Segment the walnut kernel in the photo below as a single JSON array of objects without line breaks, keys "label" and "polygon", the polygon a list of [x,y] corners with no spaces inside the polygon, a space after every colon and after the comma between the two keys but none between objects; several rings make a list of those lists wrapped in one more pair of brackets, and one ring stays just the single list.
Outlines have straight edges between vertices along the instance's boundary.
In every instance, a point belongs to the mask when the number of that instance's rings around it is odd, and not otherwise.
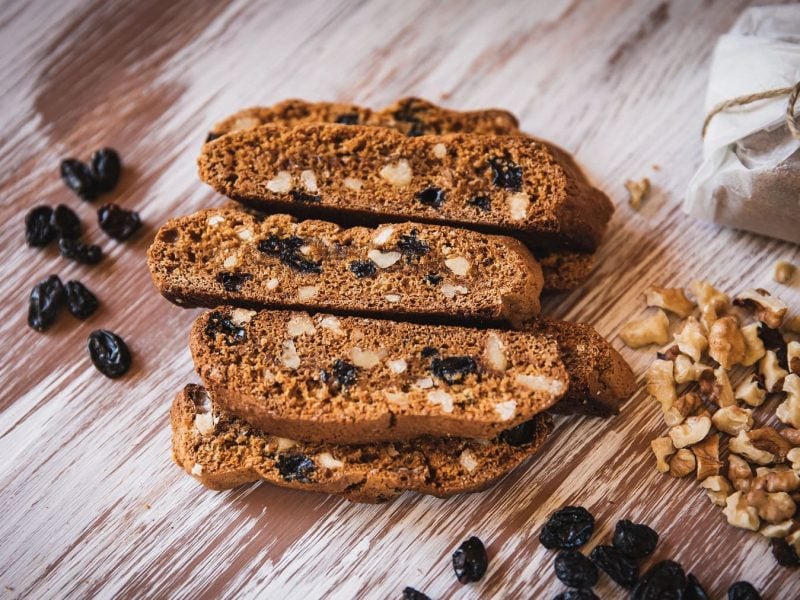
[{"label": "walnut kernel", "polygon": [[748,309],[754,311],[756,318],[771,327],[776,329],[780,327],[787,310],[787,306],[779,299],[760,289],[749,289],[744,292],[735,298],[734,303],[739,306],[743,306]]},{"label": "walnut kernel", "polygon": [[675,341],[681,352],[689,356],[696,362],[700,360],[703,353],[709,345],[703,328],[699,321],[694,317],[691,316],[685,320],[681,329],[674,337]]},{"label": "walnut kernel", "polygon": [[695,305],[686,296],[683,288],[665,288],[652,286],[645,291],[646,302],[647,306],[660,308],[673,313],[682,318],[688,317],[694,311]]},{"label": "walnut kernel", "polygon": [[620,337],[625,344],[633,349],[652,344],[665,345],[669,339],[669,320],[663,310],[659,309],[655,313],[644,318],[631,321],[624,326],[620,331]]},{"label": "walnut kernel", "polygon": [[726,369],[730,369],[734,365],[743,361],[746,356],[746,344],[740,329],[738,319],[731,315],[717,319],[711,327],[708,337],[709,356]]}]

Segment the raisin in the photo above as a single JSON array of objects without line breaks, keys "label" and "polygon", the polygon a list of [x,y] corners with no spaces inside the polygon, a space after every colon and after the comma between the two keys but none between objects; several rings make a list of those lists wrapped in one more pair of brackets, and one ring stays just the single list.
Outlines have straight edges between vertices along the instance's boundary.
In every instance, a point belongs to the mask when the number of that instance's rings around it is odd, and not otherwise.
[{"label": "raisin", "polygon": [[52,223],[53,210],[49,206],[41,205],[32,209],[26,214],[25,221],[25,233],[27,245],[31,247],[45,247],[56,238],[57,232]]},{"label": "raisin", "polygon": [[439,351],[435,347],[429,346],[425,346],[421,351],[421,356],[424,358],[430,358],[438,355]]},{"label": "raisin", "polygon": [[765,323],[760,323],[757,331],[759,337],[762,341],[766,350],[771,350],[775,352],[778,363],[781,368],[788,370],[788,350],[786,341],[780,331],[769,327]]},{"label": "raisin", "polygon": [[436,273],[430,273],[425,276],[425,280],[429,285],[433,286],[437,285],[443,281],[443,277]]},{"label": "raisin", "polygon": [[356,383],[357,379],[357,367],[347,361],[336,359],[332,365],[332,372],[335,379],[342,387],[350,386]]},{"label": "raisin", "polygon": [[88,337],[88,348],[90,357],[95,367],[102,373],[110,378],[118,378],[125,374],[131,366],[131,356],[128,348],[124,340],[114,333],[107,330],[95,330]]},{"label": "raisin", "polygon": [[522,423],[514,427],[502,431],[499,435],[499,439],[511,446],[519,447],[531,443],[534,439],[537,429],[534,419]]},{"label": "raisin", "polygon": [[554,598],[554,600],[597,600],[598,598],[591,589],[585,588],[578,588],[576,589],[571,589],[563,592]]},{"label": "raisin", "polygon": [[800,558],[792,546],[783,538],[774,538],[771,542],[772,553],[779,565],[790,568],[800,566]]},{"label": "raisin", "polygon": [[614,547],[605,545],[601,545],[594,548],[590,554],[592,561],[610,577],[614,581],[623,587],[630,588],[634,586],[638,578],[638,565],[634,560],[627,557]]},{"label": "raisin", "polygon": [[86,245],[77,240],[62,238],[59,241],[59,250],[61,255],[66,258],[82,264],[94,265],[100,262],[102,258],[102,249],[96,245]]},{"label": "raisin", "polygon": [[690,573],[687,577],[687,583],[684,596],[684,600],[709,600],[708,596],[696,577]]},{"label": "raisin", "polygon": [[740,581],[734,583],[729,589],[727,595],[728,600],[760,600],[761,596],[760,595],[753,585],[745,581]]},{"label": "raisin", "polygon": [[297,481],[303,483],[310,483],[310,478],[316,469],[315,463],[306,456],[298,454],[292,455],[279,455],[277,463],[277,467],[280,474],[285,481]]},{"label": "raisin", "polygon": [[684,600],[687,581],[683,568],[677,562],[666,560],[657,563],[644,573],[632,593],[632,600]]},{"label": "raisin", "polygon": [[80,282],[72,279],[65,284],[66,301],[69,312],[78,319],[85,320],[95,312],[98,307],[97,297]]},{"label": "raisin", "polygon": [[222,136],[222,134],[211,131],[209,131],[205,139],[205,143],[208,143]]},{"label": "raisin", "polygon": [[335,119],[335,123],[339,124],[352,125],[357,125],[359,122],[359,117],[358,113],[343,113],[345,114],[338,115]]},{"label": "raisin", "polygon": [[560,581],[569,587],[586,587],[591,588],[597,583],[598,577],[598,573],[597,568],[593,562],[577,550],[562,550],[556,557],[554,564],[554,568],[556,576]]},{"label": "raisin", "polygon": [[82,199],[88,201],[94,200],[97,196],[99,191],[97,182],[94,177],[91,170],[85,163],[73,158],[68,158],[61,161],[60,166],[60,174],[62,179],[66,186],[74,192]]},{"label": "raisin", "polygon": [[321,197],[318,195],[309,194],[298,190],[292,190],[291,195],[294,202],[303,203],[318,203],[321,201]]},{"label": "raisin", "polygon": [[300,252],[300,249],[305,243],[303,239],[297,236],[292,236],[285,238],[279,238],[273,234],[259,242],[258,248],[262,253],[279,258],[281,262],[300,272],[313,273],[322,273],[321,262],[306,259]]},{"label": "raisin", "polygon": [[645,557],[653,553],[657,544],[659,537],[657,533],[648,526],[634,523],[628,520],[619,520],[616,525],[612,542],[613,546],[628,557],[637,559]]},{"label": "raisin", "polygon": [[60,238],[76,239],[80,237],[82,229],[80,220],[76,213],[66,205],[60,204],[53,210],[50,223]]},{"label": "raisin", "polygon": [[476,196],[469,199],[467,203],[485,212],[491,211],[491,203],[490,199],[486,196]]},{"label": "raisin", "polygon": [[593,532],[594,524],[594,518],[585,508],[576,506],[567,506],[553,513],[543,527],[539,537],[540,541],[545,548],[552,549],[570,549],[577,548],[585,544],[590,538]]},{"label": "raisin", "polygon": [[488,558],[485,547],[479,538],[472,536],[461,544],[452,556],[453,567],[457,578],[460,583],[478,582],[486,572],[488,565]]},{"label": "raisin", "polygon": [[424,135],[427,133],[427,129],[424,123],[420,121],[413,121],[410,126],[406,133],[407,137],[416,137]]},{"label": "raisin", "polygon": [[126,210],[113,203],[109,203],[98,209],[98,220],[100,228],[111,237],[119,241],[123,241],[127,239],[137,231],[141,225],[141,220],[137,212]]},{"label": "raisin", "polygon": [[121,161],[119,155],[114,149],[108,148],[101,148],[93,153],[90,159],[91,172],[96,182],[98,191],[102,193],[111,191],[117,185],[121,171]]},{"label": "raisin", "polygon": [[469,373],[477,373],[478,369],[477,363],[473,357],[467,356],[454,356],[456,357],[438,358],[433,358],[431,365],[431,372],[438,378],[443,380],[449,384],[461,383]]},{"label": "raisin", "polygon": [[246,332],[244,328],[240,327],[233,323],[230,318],[220,311],[212,311],[209,316],[206,324],[205,331],[206,335],[212,339],[216,339],[217,334],[223,335],[227,344],[232,345],[242,342],[246,339]]},{"label": "raisin", "polygon": [[427,595],[414,589],[415,588],[407,587],[403,589],[403,593],[402,600],[431,600]]},{"label": "raisin", "polygon": [[522,168],[507,158],[502,158],[496,157],[489,160],[490,165],[493,173],[493,182],[495,186],[514,191],[520,191],[522,186]]},{"label": "raisin", "polygon": [[377,271],[376,265],[372,260],[366,259],[368,260],[358,260],[350,262],[348,266],[349,270],[354,274],[356,278],[360,278],[373,276]]},{"label": "raisin", "polygon": [[239,292],[243,284],[253,278],[252,274],[245,273],[219,272],[216,277],[216,281],[221,284],[226,291],[233,292]]},{"label": "raisin", "polygon": [[430,251],[429,245],[418,237],[418,229],[412,229],[408,235],[401,235],[397,244],[397,249],[409,259],[416,257],[423,256]]},{"label": "raisin", "polygon": [[31,291],[29,298],[29,306],[27,322],[32,329],[39,331],[44,331],[53,325],[57,317],[60,308],[64,300],[64,288],[60,279],[57,275],[50,275],[48,278],[36,284]]},{"label": "raisin", "polygon": [[444,202],[445,198],[445,192],[439,188],[435,187],[430,187],[423,190],[417,194],[417,199],[421,204],[435,208],[440,208]]}]

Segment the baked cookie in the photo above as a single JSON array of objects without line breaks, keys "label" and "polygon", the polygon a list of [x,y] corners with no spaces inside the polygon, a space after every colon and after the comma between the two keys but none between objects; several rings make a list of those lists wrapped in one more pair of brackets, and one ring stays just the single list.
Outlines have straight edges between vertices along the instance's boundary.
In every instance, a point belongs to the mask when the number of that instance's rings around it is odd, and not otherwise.
[{"label": "baked cookie", "polygon": [[375,503],[389,501],[406,490],[444,498],[457,494],[475,492],[485,489],[535,453],[552,430],[552,420],[545,412],[490,440],[424,437],[405,442],[347,445],[301,442],[264,433],[226,411],[200,385],[187,385],[174,399],[171,411],[173,458],[177,464],[208,488],[222,490],[261,480],[278,486],[339,495],[355,502]]},{"label": "baked cookie", "polygon": [[427,435],[488,439],[550,408],[567,391],[568,379],[556,342],[545,335],[526,332],[427,325],[393,321],[285,311],[253,311],[241,308],[221,307],[200,316],[193,325],[189,341],[195,367],[204,384],[221,405],[264,431],[293,439],[347,443],[402,440]]},{"label": "baked cookie", "polygon": [[288,308],[443,322],[510,323],[518,326],[538,312],[542,278],[540,267],[528,249],[516,239],[441,226],[407,223],[388,224],[374,229],[359,227],[344,229],[332,223],[311,220],[300,222],[284,214],[257,216],[231,209],[211,209],[168,221],[158,232],[147,256],[154,284],[165,297],[182,306],[215,306],[227,303],[253,307]]}]

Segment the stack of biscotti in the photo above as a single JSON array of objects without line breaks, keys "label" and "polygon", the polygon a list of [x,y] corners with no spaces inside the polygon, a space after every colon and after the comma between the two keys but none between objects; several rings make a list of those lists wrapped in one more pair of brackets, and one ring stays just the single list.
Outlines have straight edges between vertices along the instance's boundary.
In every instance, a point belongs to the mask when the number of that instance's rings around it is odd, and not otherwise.
[{"label": "stack of biscotti", "polygon": [[292,101],[239,113],[215,126],[199,158],[201,178],[236,202],[170,220],[158,231],[147,259],[155,285],[166,298],[181,306],[212,308],[197,318],[190,334],[190,350],[203,386],[189,385],[175,397],[172,410],[173,454],[177,463],[211,489],[223,489],[258,480],[289,487],[332,493],[360,502],[386,501],[407,490],[444,497],[484,489],[536,452],[553,429],[550,412],[610,416],[634,387],[633,374],[618,353],[590,327],[539,317],[539,293],[577,285],[613,211],[607,197],[590,186],[566,153],[518,133],[516,118],[504,111],[455,112],[411,98],[380,112],[349,105]]}]

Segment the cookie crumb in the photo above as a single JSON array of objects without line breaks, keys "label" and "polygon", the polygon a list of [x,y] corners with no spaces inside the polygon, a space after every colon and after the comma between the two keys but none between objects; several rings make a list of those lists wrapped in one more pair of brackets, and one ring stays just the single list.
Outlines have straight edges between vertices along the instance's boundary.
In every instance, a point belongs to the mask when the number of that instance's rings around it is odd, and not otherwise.
[{"label": "cookie crumb", "polygon": [[642,202],[649,196],[651,189],[650,179],[646,177],[638,181],[631,180],[625,181],[625,186],[629,193],[629,204],[634,210],[638,210],[641,206]]}]

